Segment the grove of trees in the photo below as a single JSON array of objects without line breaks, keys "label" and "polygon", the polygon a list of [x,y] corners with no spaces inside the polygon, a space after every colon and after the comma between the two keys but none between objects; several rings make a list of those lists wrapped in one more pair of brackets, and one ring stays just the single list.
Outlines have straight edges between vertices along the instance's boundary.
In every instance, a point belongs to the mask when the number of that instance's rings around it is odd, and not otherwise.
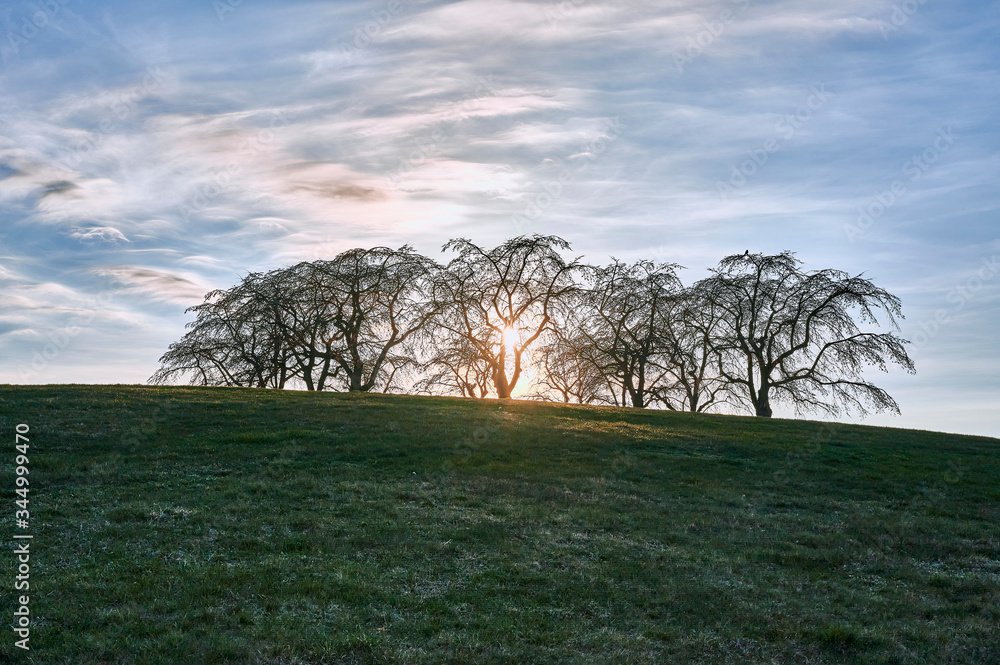
[{"label": "grove of trees", "polygon": [[[870,365],[884,371],[893,363],[912,373],[915,367],[898,332],[901,300],[862,277],[831,269],[805,271],[791,252],[769,255],[747,253],[725,257],[706,278],[684,287],[676,264],[645,261],[594,266],[562,256],[571,246],[560,237],[535,235],[516,237],[488,250],[465,239],[451,240],[443,249],[456,255],[443,266],[409,247],[352,249],[329,260],[311,261],[264,273],[250,273],[231,289],[211,291],[203,303],[186,310],[196,315],[182,339],[170,345],[150,383],[185,381],[193,385],[444,394],[476,398],[517,396],[529,399],[692,411],[729,410],[771,417],[775,403],[790,405],[797,413],[900,412],[889,393],[862,378]],[[884,324],[888,331],[862,330]]]}]

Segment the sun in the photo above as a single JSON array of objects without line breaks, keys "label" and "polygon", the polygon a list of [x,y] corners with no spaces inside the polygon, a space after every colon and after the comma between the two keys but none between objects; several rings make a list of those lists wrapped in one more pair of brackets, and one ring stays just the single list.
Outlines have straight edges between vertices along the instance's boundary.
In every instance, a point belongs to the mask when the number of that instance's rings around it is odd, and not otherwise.
[{"label": "sun", "polygon": [[502,332],[502,343],[506,346],[508,351],[513,352],[518,341],[518,336],[516,331],[512,325],[507,325]]}]

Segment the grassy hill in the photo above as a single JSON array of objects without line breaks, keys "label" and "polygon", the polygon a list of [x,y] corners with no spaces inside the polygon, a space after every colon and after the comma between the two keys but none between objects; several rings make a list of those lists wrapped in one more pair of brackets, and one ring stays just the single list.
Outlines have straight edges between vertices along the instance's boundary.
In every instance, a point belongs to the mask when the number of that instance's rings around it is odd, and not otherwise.
[{"label": "grassy hill", "polygon": [[[9,627],[0,645],[0,663],[240,663],[298,665],[326,663],[927,663],[1000,663],[1000,440],[871,427],[507,401],[225,389],[112,386],[0,387],[0,406],[6,449],[2,459],[8,507],[0,517],[5,534],[14,534],[14,427],[30,425],[32,651],[17,650]],[[8,553],[0,601],[10,620],[16,562]]]}]

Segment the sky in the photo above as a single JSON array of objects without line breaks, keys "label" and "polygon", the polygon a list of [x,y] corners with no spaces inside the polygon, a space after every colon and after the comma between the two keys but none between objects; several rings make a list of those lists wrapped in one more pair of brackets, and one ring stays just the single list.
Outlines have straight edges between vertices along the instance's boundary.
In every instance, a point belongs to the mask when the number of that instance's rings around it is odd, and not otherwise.
[{"label": "sky", "polygon": [[520,234],[559,234],[588,262],[648,259],[682,264],[682,280],[689,285],[729,253],[794,251],[808,269],[835,268],[864,275],[903,300],[902,330],[918,371],[865,374],[899,400],[902,416],[872,415],[864,423],[1000,436],[1000,187],[999,5],[987,1],[535,0],[316,2],[245,0],[199,0],[137,3],[90,0],[8,1],[0,15],[0,383],[144,383],[191,317],[183,310],[247,274],[362,247],[410,245],[440,262],[445,241],[461,236],[488,247]]}]

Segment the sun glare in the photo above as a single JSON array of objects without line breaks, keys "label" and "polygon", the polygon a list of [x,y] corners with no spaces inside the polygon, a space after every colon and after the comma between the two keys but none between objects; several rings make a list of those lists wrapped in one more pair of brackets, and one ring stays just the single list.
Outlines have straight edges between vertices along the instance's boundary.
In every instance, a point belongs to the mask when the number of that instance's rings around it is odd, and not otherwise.
[{"label": "sun glare", "polygon": [[503,343],[509,351],[513,352],[518,339],[516,331],[512,326],[508,326],[503,330],[502,337]]}]

